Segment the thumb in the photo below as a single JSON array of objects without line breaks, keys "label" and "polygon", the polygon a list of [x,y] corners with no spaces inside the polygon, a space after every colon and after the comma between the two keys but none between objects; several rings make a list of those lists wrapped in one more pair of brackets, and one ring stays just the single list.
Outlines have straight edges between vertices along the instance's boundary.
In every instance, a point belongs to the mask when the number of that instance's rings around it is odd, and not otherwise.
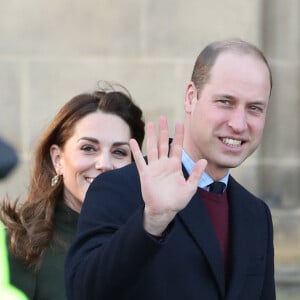
[{"label": "thumb", "polygon": [[196,162],[194,167],[187,181],[187,182],[196,187],[197,186],[200,179],[207,165],[207,160],[203,159],[200,159],[200,160]]}]

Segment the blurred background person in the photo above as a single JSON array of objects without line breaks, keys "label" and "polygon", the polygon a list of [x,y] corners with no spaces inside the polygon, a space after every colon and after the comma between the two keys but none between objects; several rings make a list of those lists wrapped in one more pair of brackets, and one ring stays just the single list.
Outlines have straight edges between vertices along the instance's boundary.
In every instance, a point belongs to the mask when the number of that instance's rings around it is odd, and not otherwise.
[{"label": "blurred background person", "polygon": [[18,156],[16,150],[7,142],[1,138],[0,139],[0,179],[2,179],[6,177],[14,168],[18,163]]},{"label": "blurred background person", "polygon": [[21,291],[14,286],[10,283],[9,269],[8,260],[7,249],[6,245],[5,230],[3,225],[0,221],[0,263],[1,267],[0,274],[0,299],[11,300],[26,300],[27,298],[22,291]]},{"label": "blurred background person", "polygon": [[[10,283],[9,268],[8,261],[8,257],[6,243],[5,232],[3,224],[0,221],[0,263],[1,267],[0,274],[0,299],[11,300],[27,300],[26,296],[19,290]],[[18,156],[16,150],[12,146],[2,139],[0,139],[0,179],[4,179],[14,169],[18,163]]]}]

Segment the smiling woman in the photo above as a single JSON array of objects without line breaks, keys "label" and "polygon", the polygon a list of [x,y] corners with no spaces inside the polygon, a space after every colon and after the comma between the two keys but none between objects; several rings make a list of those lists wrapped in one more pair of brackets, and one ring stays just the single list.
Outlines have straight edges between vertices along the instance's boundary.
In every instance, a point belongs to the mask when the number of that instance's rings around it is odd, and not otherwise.
[{"label": "smiling woman", "polygon": [[64,183],[64,202],[75,211],[80,212],[81,206],[85,195],[89,185],[96,176],[105,171],[121,167],[131,162],[131,155],[128,142],[131,137],[130,127],[125,121],[118,116],[110,113],[105,113],[100,110],[87,115],[76,123],[73,134],[66,142],[63,148],[55,144],[51,146],[50,151],[53,164],[56,170],[57,177],[61,175]]},{"label": "smiling woman", "polygon": [[96,176],[108,170],[119,168],[128,164],[132,161],[129,145],[129,138],[135,138],[141,147],[144,137],[144,123],[141,109],[135,105],[127,91],[122,86],[122,91],[115,90],[121,85],[110,86],[110,90],[104,89],[78,95],[73,98],[65,104],[51,122],[38,143],[34,158],[35,162],[31,177],[28,195],[23,203],[18,200],[13,203],[8,197],[1,204],[0,216],[7,229],[7,241],[9,248],[10,273],[11,283],[25,292],[29,299],[66,299],[64,284],[64,259],[70,244],[74,237],[77,225],[77,221],[86,192],[90,184]]}]

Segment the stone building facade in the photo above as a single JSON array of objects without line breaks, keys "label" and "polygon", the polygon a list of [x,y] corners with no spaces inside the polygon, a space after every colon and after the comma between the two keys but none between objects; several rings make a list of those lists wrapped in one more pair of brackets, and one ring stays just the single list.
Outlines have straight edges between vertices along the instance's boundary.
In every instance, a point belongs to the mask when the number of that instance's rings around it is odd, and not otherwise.
[{"label": "stone building facade", "polygon": [[186,84],[189,80],[195,59],[204,45],[214,40],[232,37],[238,37],[249,41],[262,48],[270,62],[273,73],[274,84],[263,143],[257,152],[240,167],[232,172],[246,187],[258,196],[262,196],[272,209],[274,224],[276,255],[276,278],[279,288],[296,286],[300,284],[300,121],[298,114],[300,110],[300,2],[296,0],[209,0],[166,0],[162,1],[140,0],[54,0],[50,1],[26,0],[0,1],[0,134],[15,146],[20,156],[20,164],[9,177],[0,183],[0,195],[22,196],[26,191],[34,146],[40,134],[61,105],[76,94],[96,89],[98,80],[111,80],[127,86],[135,101],[144,109],[146,120],[155,119],[161,114],[167,115],[171,124],[183,117],[183,98]]}]

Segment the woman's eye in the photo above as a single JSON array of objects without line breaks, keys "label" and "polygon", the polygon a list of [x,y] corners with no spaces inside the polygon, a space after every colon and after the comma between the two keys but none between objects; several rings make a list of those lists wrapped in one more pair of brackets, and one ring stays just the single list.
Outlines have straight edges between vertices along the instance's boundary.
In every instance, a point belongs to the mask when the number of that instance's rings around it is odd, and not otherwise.
[{"label": "woman's eye", "polygon": [[81,147],[82,150],[88,152],[96,151],[95,147],[91,145],[85,145]]},{"label": "woman's eye", "polygon": [[116,150],[115,150],[112,152],[116,155],[126,157],[124,156],[128,156],[128,152],[124,150],[118,149]]}]

